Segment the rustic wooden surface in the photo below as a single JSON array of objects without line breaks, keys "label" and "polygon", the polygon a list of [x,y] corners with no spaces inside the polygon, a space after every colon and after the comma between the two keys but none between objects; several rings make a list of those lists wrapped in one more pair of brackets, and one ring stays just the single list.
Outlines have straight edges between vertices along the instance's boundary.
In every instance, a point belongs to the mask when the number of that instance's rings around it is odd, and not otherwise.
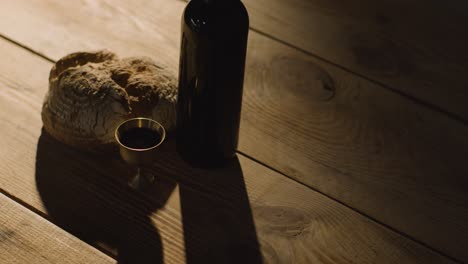
[{"label": "rustic wooden surface", "polygon": [[466,48],[468,44],[468,35],[466,10],[468,6],[465,1],[394,1],[390,0],[378,1],[360,1],[358,4],[352,1],[300,0],[244,0],[250,15],[252,28],[341,66],[375,81],[384,84],[389,88],[398,91],[450,113],[457,118],[468,122],[468,109],[465,104],[468,100],[467,79],[459,77],[464,75],[468,66],[468,52]]},{"label": "rustic wooden surface", "polygon": [[[328,195],[445,254],[464,261],[468,260],[464,245],[468,240],[468,200],[466,193],[468,169],[463,165],[468,153],[467,127],[462,123],[326,62],[260,34],[250,31],[239,151],[243,153],[233,182],[213,181],[214,174],[234,173],[230,171],[208,173],[186,169],[169,148],[169,168],[158,168],[168,173],[165,184],[167,197],[137,197],[123,189],[126,170],[113,157],[105,167],[83,154],[74,152],[55,143],[42,133],[39,113],[51,63],[1,40],[0,86],[1,104],[7,110],[0,113],[0,119],[5,126],[0,142],[6,149],[1,151],[0,188],[50,216],[51,220],[88,242],[107,245],[125,253],[122,258],[164,259],[165,263],[179,263],[185,260],[196,261],[207,256],[214,261],[233,255],[232,248],[251,252],[248,257],[257,259],[259,242],[265,258],[274,263],[292,259],[298,262],[415,263],[440,263],[448,260],[421,246],[390,231],[347,208],[252,161],[250,157]],[[164,62],[176,73],[178,58],[180,16],[185,3],[181,1],[158,0],[133,3],[126,1],[84,1],[79,3],[49,1],[18,1],[5,3],[0,11],[0,34],[53,61],[68,53],[80,50],[108,48],[123,56],[146,55]],[[233,226],[232,208],[239,208],[243,225],[231,233],[211,231],[229,229]],[[204,218],[197,217],[196,209],[205,206],[213,211]],[[262,17],[258,10],[251,13],[252,27],[259,29],[257,17]],[[84,218],[97,211],[97,216],[90,218],[89,229],[82,230]],[[248,245],[231,244],[241,239],[240,234],[247,234]],[[53,186],[63,178],[67,179],[64,188]],[[213,251],[211,241],[224,241]],[[102,168],[113,168],[119,178]],[[219,224],[213,220],[221,217],[227,220]],[[300,12],[285,8],[285,14]],[[292,42],[286,34],[282,42]],[[416,89],[422,89],[415,76]],[[87,202],[77,201],[77,197],[84,197]],[[223,188],[237,191],[222,193]],[[252,2],[247,1],[248,8],[252,11]],[[150,253],[149,247],[161,250]],[[275,18],[264,18],[274,24]],[[195,176],[201,183],[189,180]],[[75,204],[78,210],[66,204]]]},{"label": "rustic wooden surface", "polygon": [[[197,264],[202,259],[208,263],[219,263],[242,252],[248,252],[247,257],[254,260],[259,256],[259,243],[267,263],[344,263],[453,263],[447,259],[389,230],[359,214],[241,155],[238,162],[226,169],[211,171],[194,170],[186,166],[175,153],[172,140],[166,145],[165,154],[153,169],[160,179],[156,190],[144,195],[136,194],[126,189],[125,180],[131,172],[113,153],[105,158],[77,151],[60,144],[42,131],[39,112],[42,98],[47,88],[47,71],[53,64],[3,40],[0,43],[0,55],[6,63],[0,65],[0,103],[10,112],[0,111],[0,120],[4,126],[0,133],[0,144],[5,147],[1,152],[0,183],[1,189],[45,214],[57,224],[88,242],[99,244],[106,243],[110,249],[114,247],[123,254],[122,259],[139,259],[139,263],[156,262],[162,258],[165,263],[180,263],[186,259]],[[6,67],[21,63],[22,67]],[[31,69],[38,71],[31,74]]]},{"label": "rustic wooden surface", "polygon": [[111,258],[107,256],[73,236],[12,200],[0,193],[0,263],[5,264],[44,263],[70,264],[107,263],[116,263]]},{"label": "rustic wooden surface", "polygon": [[[468,171],[463,161],[468,154],[468,128],[463,124],[338,68],[251,31],[250,35],[239,151],[244,153],[368,215],[433,247],[461,259],[468,260],[468,255],[461,241],[468,241],[468,227],[459,223],[468,222],[468,198],[465,194]],[[162,61],[177,71],[180,15],[185,2],[159,0],[137,5],[126,2],[90,1],[81,3],[50,1],[15,1],[1,11],[0,32],[52,59],[57,59],[67,53],[78,50],[108,48],[122,55],[147,55]]]}]

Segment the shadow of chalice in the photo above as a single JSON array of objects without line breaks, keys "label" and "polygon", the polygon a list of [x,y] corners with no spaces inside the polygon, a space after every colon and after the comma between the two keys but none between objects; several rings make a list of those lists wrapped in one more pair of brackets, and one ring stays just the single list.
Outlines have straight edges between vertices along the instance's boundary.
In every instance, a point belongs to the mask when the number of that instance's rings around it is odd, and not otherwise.
[{"label": "shadow of chalice", "polygon": [[[90,244],[97,245],[110,255],[116,254],[119,263],[163,263],[163,252],[160,234],[151,220],[151,215],[164,206],[176,186],[176,179],[161,175],[155,180],[154,175],[145,172],[145,166],[157,156],[156,152],[164,153],[164,143],[166,135],[163,127],[156,122],[148,119],[131,119],[121,124],[116,132],[119,144],[106,152],[90,152],[70,147],[54,139],[43,129],[37,146],[36,163],[36,182],[41,198],[51,220],[64,229]],[[154,138],[147,138],[141,142],[141,133],[153,133]],[[149,144],[155,143],[147,148],[137,144]],[[128,182],[130,175],[136,175]],[[135,167],[139,173],[135,174]]]}]

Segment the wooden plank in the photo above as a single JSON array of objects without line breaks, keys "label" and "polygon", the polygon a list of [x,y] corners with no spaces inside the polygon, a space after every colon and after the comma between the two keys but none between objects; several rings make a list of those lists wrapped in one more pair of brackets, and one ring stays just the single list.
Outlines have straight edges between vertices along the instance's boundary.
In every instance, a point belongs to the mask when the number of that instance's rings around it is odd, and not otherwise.
[{"label": "wooden plank", "polygon": [[468,68],[468,54],[467,50],[468,38],[460,37],[468,34],[466,25],[468,21],[465,11],[467,6],[465,1],[450,1],[449,3],[437,1],[372,1],[348,2],[313,0],[244,0],[251,17],[251,27],[286,42],[376,81],[387,85],[393,89],[421,100],[453,114],[466,123],[468,119],[468,94],[466,87],[468,83],[464,77],[465,73]]},{"label": "wooden plank", "polygon": [[87,263],[116,263],[113,259],[107,256],[88,245],[34,213],[28,210],[7,197],[0,193],[0,263],[5,264],[10,264],[35,263],[39,264],[46,263],[68,264]]},{"label": "wooden plank", "polygon": [[157,175],[158,185],[147,193],[135,193],[126,188],[126,181],[131,172],[114,153],[103,155],[80,152],[62,145],[41,131],[40,111],[42,98],[47,90],[47,76],[45,72],[51,67],[51,63],[0,39],[0,56],[4,59],[0,65],[0,103],[4,111],[0,111],[0,121],[3,125],[0,135],[0,143],[3,147],[0,152],[0,188],[46,214],[59,225],[86,241],[105,243],[118,249],[121,260],[136,260],[140,263],[158,263],[162,255],[164,263],[202,263],[228,263],[243,257],[250,259],[233,263],[258,263],[258,243],[266,263],[455,263],[432,251],[387,229],[382,226],[310,189],[242,156],[228,168],[210,171],[192,169],[182,162],[175,151],[173,140],[169,140],[161,150],[164,155],[151,169]]},{"label": "wooden plank", "polygon": [[[367,81],[255,33],[250,34],[240,139],[240,151],[381,221],[431,246],[466,261],[468,256],[461,241],[468,241],[468,198],[465,194],[467,183],[468,168],[464,164],[464,157],[468,156],[468,128],[462,124],[423,107]],[[1,13],[0,32],[17,40],[54,59],[73,51],[106,47],[124,56],[140,54],[151,56],[166,63],[176,72],[180,16],[184,6],[184,2],[159,0],[132,4],[125,1],[89,1],[79,5],[71,2],[41,1],[14,1]]]}]

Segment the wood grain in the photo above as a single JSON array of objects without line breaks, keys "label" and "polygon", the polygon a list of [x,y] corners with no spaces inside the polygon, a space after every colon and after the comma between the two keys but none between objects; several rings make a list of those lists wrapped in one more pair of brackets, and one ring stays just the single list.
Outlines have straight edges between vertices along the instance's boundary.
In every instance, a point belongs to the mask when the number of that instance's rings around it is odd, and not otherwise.
[{"label": "wood grain", "polygon": [[116,263],[113,259],[107,256],[90,246],[27,209],[0,193],[0,263],[5,264],[10,264],[35,263],[39,264],[46,263],[68,264],[83,263]]},{"label": "wood grain", "polygon": [[162,150],[163,155],[151,170],[158,176],[158,184],[147,193],[135,193],[126,188],[126,181],[131,172],[118,158],[116,152],[106,155],[95,155],[79,151],[60,144],[41,130],[40,111],[41,101],[47,89],[47,72],[52,64],[26,51],[4,41],[0,41],[0,55],[5,63],[0,63],[0,102],[4,111],[0,111],[0,121],[3,125],[0,135],[0,143],[3,147],[0,153],[0,189],[46,214],[59,225],[86,241],[94,243],[105,243],[118,249],[120,259],[130,261],[140,257],[140,263],[159,263],[162,253],[164,263],[201,263],[229,263],[243,257],[258,261],[258,243],[266,263],[455,263],[424,247],[395,233],[310,189],[242,156],[228,168],[210,171],[193,169],[181,161],[174,149],[174,141],[169,140]]},{"label": "wood grain", "polygon": [[468,53],[466,47],[468,43],[466,23],[468,22],[465,12],[467,5],[465,1],[452,1],[448,3],[436,1],[360,1],[359,3],[321,0],[244,0],[250,14],[252,28],[272,36],[378,82],[387,84],[390,88],[411,96],[452,114],[466,123],[468,119],[468,94],[466,87],[468,83],[464,75],[468,67]]},{"label": "wood grain", "polygon": [[[244,153],[375,218],[380,221],[458,259],[468,260],[468,254],[463,246],[468,237],[468,198],[466,193],[468,169],[463,162],[468,155],[468,128],[462,124],[421,106],[381,87],[258,34],[250,31],[239,150]],[[179,1],[142,1],[136,4],[125,1],[85,1],[81,3],[50,1],[14,1],[1,11],[0,32],[54,59],[76,50],[108,48],[122,55],[148,55],[167,64],[176,72],[178,57],[180,15],[185,4]]]}]

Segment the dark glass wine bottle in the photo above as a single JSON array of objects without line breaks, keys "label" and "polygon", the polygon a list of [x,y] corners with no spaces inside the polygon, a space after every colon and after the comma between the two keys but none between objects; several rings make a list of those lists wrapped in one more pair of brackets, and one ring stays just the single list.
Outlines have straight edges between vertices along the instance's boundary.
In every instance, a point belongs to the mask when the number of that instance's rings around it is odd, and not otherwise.
[{"label": "dark glass wine bottle", "polygon": [[240,0],[191,0],[185,9],[182,19],[182,32],[179,74],[179,89],[177,109],[177,150],[188,161],[194,165],[203,166],[219,165],[234,156],[238,141],[244,73],[246,51],[249,22],[247,11]]}]

